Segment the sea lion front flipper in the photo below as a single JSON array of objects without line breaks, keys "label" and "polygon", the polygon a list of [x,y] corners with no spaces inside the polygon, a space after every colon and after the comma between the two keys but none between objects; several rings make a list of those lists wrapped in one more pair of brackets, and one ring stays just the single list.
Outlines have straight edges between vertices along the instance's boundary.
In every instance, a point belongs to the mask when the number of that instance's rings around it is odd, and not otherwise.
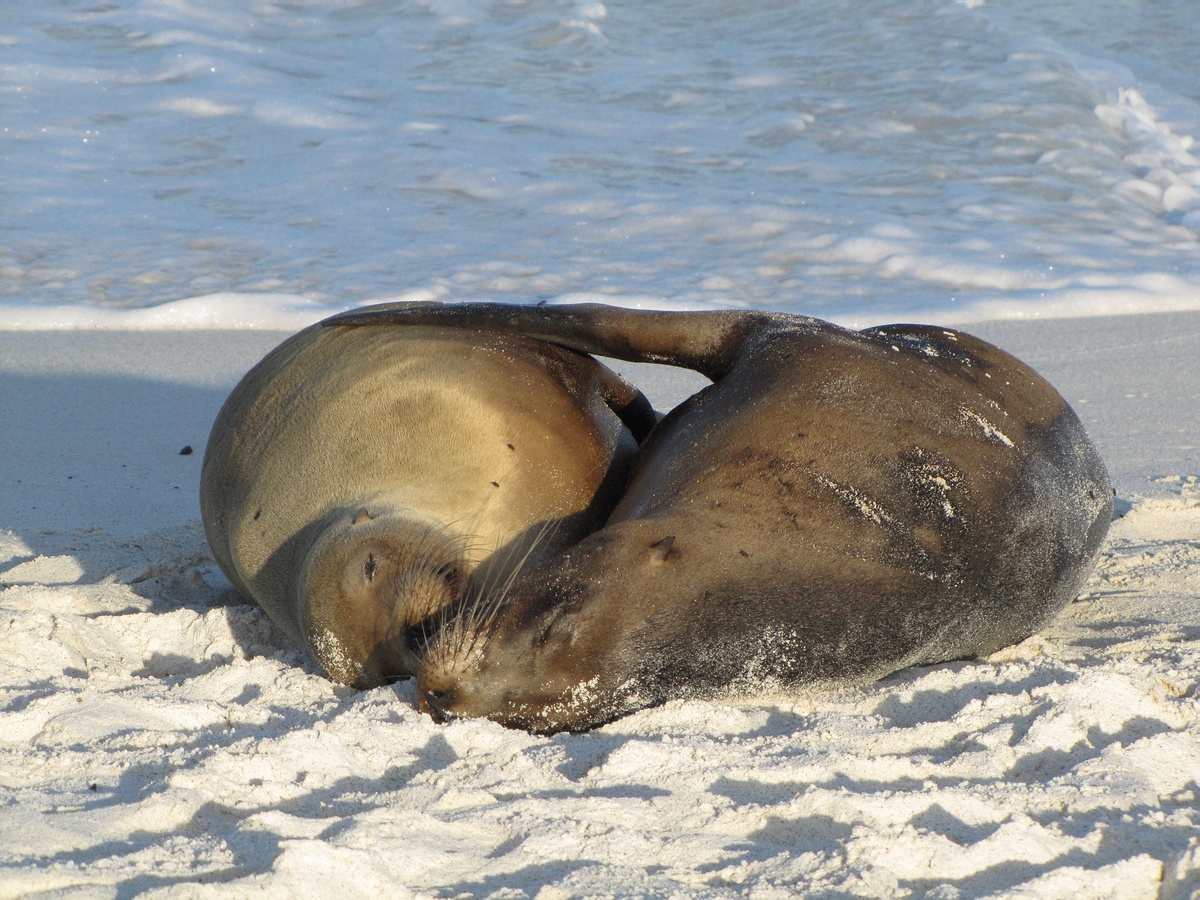
[{"label": "sea lion front flipper", "polygon": [[334,316],[321,323],[326,326],[397,325],[426,325],[470,327],[526,336],[584,352],[628,361],[657,363],[694,369],[714,381],[726,374],[735,363],[747,339],[765,329],[787,327],[803,317],[785,316],[759,311],[675,311],[629,309],[598,304],[583,304],[526,306],[492,303],[435,304],[427,303],[390,303],[367,307]]},{"label": "sea lion front flipper", "polygon": [[648,400],[641,391],[623,377],[604,366],[600,366],[597,376],[599,380],[598,387],[600,396],[627,428],[640,446],[657,423],[659,417]]}]

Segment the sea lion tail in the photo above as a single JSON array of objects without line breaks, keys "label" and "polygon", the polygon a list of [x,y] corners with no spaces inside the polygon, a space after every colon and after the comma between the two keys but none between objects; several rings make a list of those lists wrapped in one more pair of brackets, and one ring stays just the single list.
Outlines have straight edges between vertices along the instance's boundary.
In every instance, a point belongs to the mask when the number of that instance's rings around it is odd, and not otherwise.
[{"label": "sea lion tail", "polygon": [[777,327],[783,316],[766,312],[731,310],[676,312],[630,309],[593,303],[525,306],[495,303],[412,303],[398,302],[365,307],[331,317],[321,324],[328,326],[397,325],[430,325],[485,329],[538,339],[583,352],[636,362],[651,362],[694,369],[714,381],[732,368],[745,341],[765,326]]}]

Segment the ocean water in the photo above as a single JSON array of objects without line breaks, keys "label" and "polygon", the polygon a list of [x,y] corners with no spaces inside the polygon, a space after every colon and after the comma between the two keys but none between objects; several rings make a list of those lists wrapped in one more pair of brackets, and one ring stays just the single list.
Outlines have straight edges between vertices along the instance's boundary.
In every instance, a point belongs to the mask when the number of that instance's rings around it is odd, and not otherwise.
[{"label": "ocean water", "polygon": [[978,319],[1200,309],[1200,61],[1195,0],[654,0],[64,0],[19,2],[0,14],[0,327],[297,327],[339,309],[395,298],[569,302],[583,299],[671,308],[755,307],[800,312],[858,325],[902,319],[960,323]]}]

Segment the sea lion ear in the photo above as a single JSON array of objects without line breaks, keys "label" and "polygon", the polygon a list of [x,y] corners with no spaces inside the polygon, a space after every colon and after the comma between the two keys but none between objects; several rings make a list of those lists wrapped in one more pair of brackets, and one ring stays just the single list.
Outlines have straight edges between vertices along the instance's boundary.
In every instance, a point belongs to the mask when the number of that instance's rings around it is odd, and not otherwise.
[{"label": "sea lion ear", "polygon": [[680,552],[674,548],[676,537],[672,534],[650,545],[651,558],[653,562],[663,563],[679,556]]},{"label": "sea lion ear", "polygon": [[356,526],[373,520],[374,516],[371,515],[365,507],[360,507],[355,514],[352,520],[352,525]]}]

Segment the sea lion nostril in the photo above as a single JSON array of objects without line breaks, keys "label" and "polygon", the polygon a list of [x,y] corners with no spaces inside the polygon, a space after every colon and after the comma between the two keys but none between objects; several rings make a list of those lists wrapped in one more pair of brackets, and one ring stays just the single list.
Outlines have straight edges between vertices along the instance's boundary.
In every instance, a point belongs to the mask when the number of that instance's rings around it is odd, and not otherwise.
[{"label": "sea lion nostril", "polygon": [[444,724],[452,718],[445,709],[452,700],[451,691],[435,689],[426,689],[421,696],[423,711],[428,713],[437,724]]}]

